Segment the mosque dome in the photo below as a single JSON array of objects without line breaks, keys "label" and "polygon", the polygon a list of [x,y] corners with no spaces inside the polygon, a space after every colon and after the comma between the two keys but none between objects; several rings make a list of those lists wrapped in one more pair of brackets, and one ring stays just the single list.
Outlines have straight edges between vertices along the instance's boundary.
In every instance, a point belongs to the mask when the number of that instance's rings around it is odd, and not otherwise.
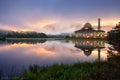
[{"label": "mosque dome", "polygon": [[86,56],[90,56],[92,51],[90,50],[86,51],[85,49],[84,53]]},{"label": "mosque dome", "polygon": [[93,30],[92,25],[90,23],[86,23],[83,28],[83,30]]}]

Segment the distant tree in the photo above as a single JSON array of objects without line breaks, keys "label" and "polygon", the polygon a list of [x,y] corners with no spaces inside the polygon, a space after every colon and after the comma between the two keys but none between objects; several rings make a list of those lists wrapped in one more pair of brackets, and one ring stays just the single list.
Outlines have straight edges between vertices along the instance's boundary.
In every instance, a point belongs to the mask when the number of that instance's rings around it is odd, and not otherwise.
[{"label": "distant tree", "polygon": [[108,32],[108,39],[109,41],[112,40],[119,42],[120,42],[120,21],[119,24],[116,25],[112,30]]},{"label": "distant tree", "polygon": [[116,30],[120,30],[120,22],[117,24],[116,25],[114,28]]},{"label": "distant tree", "polygon": [[70,36],[66,36],[65,38],[70,38]]},{"label": "distant tree", "polygon": [[25,33],[21,32],[10,32],[8,33],[7,33],[6,37],[11,38],[47,38],[47,35],[44,33],[31,32],[23,32]]},{"label": "distant tree", "polygon": [[1,33],[0,34],[0,38],[5,37],[5,34]]}]

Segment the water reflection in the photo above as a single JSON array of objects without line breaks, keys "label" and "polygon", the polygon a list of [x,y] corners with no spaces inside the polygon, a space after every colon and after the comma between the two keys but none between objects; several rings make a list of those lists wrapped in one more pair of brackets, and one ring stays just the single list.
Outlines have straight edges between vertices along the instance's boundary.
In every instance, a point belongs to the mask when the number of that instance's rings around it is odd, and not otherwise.
[{"label": "water reflection", "polygon": [[100,53],[102,48],[105,48],[105,41],[103,40],[76,40],[75,43],[75,47],[76,47],[82,50],[86,56],[89,56],[93,53],[91,52],[95,50],[93,49],[97,49],[98,51],[98,59],[100,62]]},{"label": "water reflection", "polygon": [[35,39],[31,38],[29,39],[25,38],[23,39],[8,39],[7,42],[10,43],[14,44],[15,43],[22,43],[20,44],[24,43],[31,44],[41,43],[44,43],[48,40],[44,39]]},{"label": "water reflection", "polygon": [[110,56],[115,55],[120,55],[120,43],[118,42],[112,42],[110,41],[107,43],[111,44],[108,48],[109,50],[108,51],[109,55],[112,55]]},{"label": "water reflection", "polygon": [[[28,68],[29,65],[32,64],[30,65],[36,64],[40,66],[46,66],[54,64],[71,64],[79,62],[92,61],[94,61],[98,59],[100,60],[100,55],[102,60],[106,60],[107,56],[107,54],[105,54],[107,51],[105,44],[105,41],[97,40],[76,40],[72,41],[60,40],[50,40],[46,41],[42,40],[35,40],[37,41],[31,40],[7,40],[9,41],[0,42],[0,70],[3,70],[4,75],[11,74],[12,71],[15,75],[17,71],[19,72],[23,70],[24,69]],[[99,51],[99,55],[98,53]],[[13,69],[14,67],[14,71]]]}]

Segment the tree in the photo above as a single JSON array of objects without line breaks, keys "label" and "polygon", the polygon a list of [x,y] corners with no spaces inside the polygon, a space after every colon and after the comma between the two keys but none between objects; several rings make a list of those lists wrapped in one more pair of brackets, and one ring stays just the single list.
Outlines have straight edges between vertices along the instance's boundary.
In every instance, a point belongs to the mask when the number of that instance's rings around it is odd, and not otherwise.
[{"label": "tree", "polygon": [[10,32],[8,33],[7,33],[6,37],[11,38],[47,38],[47,35],[44,33],[31,32],[23,32],[25,33],[21,32]]},{"label": "tree", "polygon": [[108,40],[111,41],[112,40],[113,42],[113,39],[115,43],[115,41],[119,42],[120,40],[120,21],[119,24],[116,25],[113,29],[114,30],[109,31],[108,34]]}]

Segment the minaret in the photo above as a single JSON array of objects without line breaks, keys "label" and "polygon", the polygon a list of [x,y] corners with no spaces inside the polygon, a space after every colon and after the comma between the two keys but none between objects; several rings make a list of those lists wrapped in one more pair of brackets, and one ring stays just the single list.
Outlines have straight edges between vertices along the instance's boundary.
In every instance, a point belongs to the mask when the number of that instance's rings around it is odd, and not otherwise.
[{"label": "minaret", "polygon": [[100,30],[101,29],[100,24],[100,18],[98,18],[98,30]]},{"label": "minaret", "polygon": [[101,51],[99,47],[98,49],[98,60],[100,63],[100,58],[101,56],[100,55]]}]

